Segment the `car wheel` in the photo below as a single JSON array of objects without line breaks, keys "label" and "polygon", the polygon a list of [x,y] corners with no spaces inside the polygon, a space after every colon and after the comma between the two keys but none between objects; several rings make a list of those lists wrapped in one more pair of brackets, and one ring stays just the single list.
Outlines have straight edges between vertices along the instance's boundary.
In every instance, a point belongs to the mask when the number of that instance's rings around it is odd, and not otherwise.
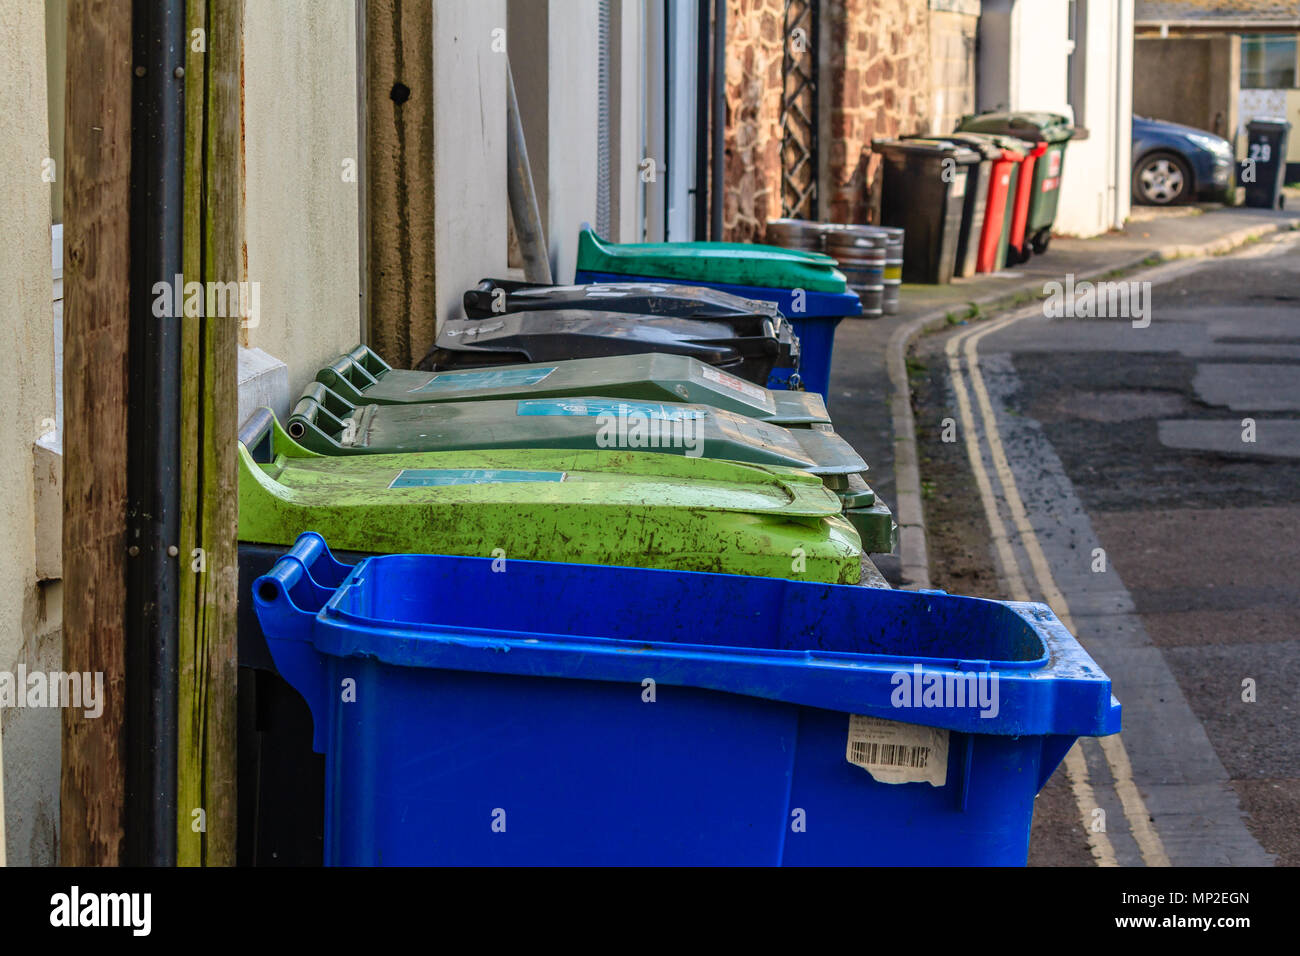
[{"label": "car wheel", "polygon": [[1132,191],[1134,199],[1142,203],[1153,205],[1172,205],[1185,201],[1191,193],[1192,179],[1190,168],[1184,160],[1172,153],[1156,153],[1144,157],[1136,166],[1133,174]]}]

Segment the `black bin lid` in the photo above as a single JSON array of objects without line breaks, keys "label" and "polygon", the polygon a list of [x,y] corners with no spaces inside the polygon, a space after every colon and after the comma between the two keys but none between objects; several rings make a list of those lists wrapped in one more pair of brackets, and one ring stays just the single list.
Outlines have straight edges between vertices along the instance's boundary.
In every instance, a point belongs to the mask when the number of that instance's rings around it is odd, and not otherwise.
[{"label": "black bin lid", "polygon": [[891,154],[905,158],[953,159],[962,165],[973,164],[981,161],[981,155],[973,150],[947,139],[927,138],[920,137],[906,140],[886,139],[872,140],[872,150],[883,155]]},{"label": "black bin lid", "polygon": [[782,344],[771,318],[747,315],[704,320],[662,316],[644,316],[602,311],[554,309],[499,314],[483,319],[453,319],[444,324],[434,349],[420,365],[434,364],[441,367],[518,362],[539,362],[652,352],[688,355],[722,367],[758,358],[775,364],[782,356]]}]

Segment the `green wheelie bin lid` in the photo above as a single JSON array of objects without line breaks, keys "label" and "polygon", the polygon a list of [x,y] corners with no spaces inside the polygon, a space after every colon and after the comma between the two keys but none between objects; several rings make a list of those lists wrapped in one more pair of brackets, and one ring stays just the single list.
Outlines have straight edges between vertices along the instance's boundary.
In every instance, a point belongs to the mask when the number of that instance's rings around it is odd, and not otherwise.
[{"label": "green wheelie bin lid", "polygon": [[523,448],[587,449],[618,448],[795,467],[820,475],[861,474],[868,465],[834,430],[791,429],[702,405],[588,396],[406,405],[353,405],[318,382],[308,387],[285,425],[289,436],[309,450],[328,455]]},{"label": "green wheelie bin lid", "polygon": [[603,241],[589,228],[580,232],[576,269],[581,272],[657,277],[738,286],[754,286],[768,288],[803,289],[811,292],[846,293],[846,277],[838,269],[835,259],[822,253],[794,250],[770,245],[716,242],[614,243]]},{"label": "green wheelie bin lid", "polygon": [[293,442],[266,408],[255,414],[241,431],[239,451],[239,540],[250,543],[290,545],[302,531],[315,530],[342,549],[376,553],[437,553],[743,574],[836,583],[858,583],[861,573],[862,542],[852,524],[841,513],[841,502],[816,476],[795,469],[636,451],[525,449],[331,457],[316,455]]},{"label": "green wheelie bin lid", "polygon": [[359,346],[317,371],[316,380],[352,404],[414,404],[595,395],[649,401],[685,402],[724,409],[752,418],[790,426],[830,422],[822,397],[817,392],[770,390],[688,356],[663,353],[646,353],[432,373],[391,368],[367,346]]},{"label": "green wheelie bin lid", "polygon": [[1074,128],[1067,116],[1049,112],[994,112],[964,116],[959,123],[957,131],[1004,134],[1031,142],[1059,143],[1068,141],[1074,134]]}]

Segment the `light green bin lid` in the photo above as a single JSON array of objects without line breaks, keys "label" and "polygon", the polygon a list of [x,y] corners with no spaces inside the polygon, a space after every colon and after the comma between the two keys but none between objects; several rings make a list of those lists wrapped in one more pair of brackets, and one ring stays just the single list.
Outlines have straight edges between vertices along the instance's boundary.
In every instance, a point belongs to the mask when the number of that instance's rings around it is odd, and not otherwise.
[{"label": "light green bin lid", "polygon": [[[266,410],[267,427],[246,428],[239,449],[239,540],[246,542],[290,546],[303,531],[317,531],[339,549],[381,553],[435,553],[615,565],[745,574],[833,583],[858,583],[861,572],[862,541],[854,527],[841,513],[841,500],[814,475],[794,469],[644,452],[534,449],[330,457],[317,455],[295,444]],[[256,462],[249,450],[269,442],[265,463]]]}]

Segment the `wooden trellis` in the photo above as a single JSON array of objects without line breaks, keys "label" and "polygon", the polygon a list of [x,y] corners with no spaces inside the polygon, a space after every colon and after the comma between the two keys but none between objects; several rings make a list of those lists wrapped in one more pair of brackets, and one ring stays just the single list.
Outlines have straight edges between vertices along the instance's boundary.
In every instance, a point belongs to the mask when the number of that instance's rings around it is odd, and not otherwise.
[{"label": "wooden trellis", "polygon": [[818,158],[818,82],[817,53],[819,0],[786,0],[784,7],[784,43],[781,115],[782,140],[781,155],[782,214],[787,217],[816,219],[818,210],[817,182]]}]

